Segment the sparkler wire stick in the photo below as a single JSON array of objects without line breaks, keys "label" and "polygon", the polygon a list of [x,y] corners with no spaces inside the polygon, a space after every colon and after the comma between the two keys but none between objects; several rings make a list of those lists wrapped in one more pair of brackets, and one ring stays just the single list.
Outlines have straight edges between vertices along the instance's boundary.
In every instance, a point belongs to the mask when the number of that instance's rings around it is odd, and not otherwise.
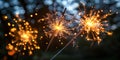
[{"label": "sparkler wire stick", "polygon": [[82,33],[80,32],[70,40],[66,45],[53,56],[50,60],[52,60],[59,54],[69,45],[70,45],[70,42],[71,44],[74,40],[75,39]]},{"label": "sparkler wire stick", "polygon": [[55,36],[51,36],[53,37],[51,38],[49,43],[45,51],[46,52],[47,52]]}]

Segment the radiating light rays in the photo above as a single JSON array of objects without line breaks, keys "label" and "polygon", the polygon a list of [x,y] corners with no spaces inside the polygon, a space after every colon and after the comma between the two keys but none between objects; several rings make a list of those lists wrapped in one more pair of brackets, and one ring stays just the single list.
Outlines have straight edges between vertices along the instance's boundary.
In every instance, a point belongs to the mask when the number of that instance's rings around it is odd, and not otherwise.
[{"label": "radiating light rays", "polygon": [[103,10],[97,10],[99,11],[91,10],[87,10],[91,12],[88,13],[85,8],[84,10],[85,10],[83,14],[82,12],[82,16],[80,11],[80,14],[81,18],[79,20],[80,22],[77,28],[77,30],[79,30],[79,32],[77,32],[73,38],[60,50],[49,60],[52,60],[65,49],[68,45],[74,41],[74,39],[75,39],[80,36],[83,37],[84,37],[89,41],[95,42],[93,41],[98,42],[98,45],[102,40],[101,36],[103,36],[102,33],[110,35],[112,35],[112,32],[110,32],[106,29],[109,27],[108,20],[104,20],[110,15],[112,14],[108,13],[106,14],[102,14],[103,12]]},{"label": "radiating light rays", "polygon": [[[57,54],[58,54],[64,49],[72,42],[80,36],[84,38],[89,41],[94,41],[98,43],[99,44],[102,40],[101,36],[102,37],[103,35],[101,34],[105,34],[112,35],[112,33],[107,30],[106,30],[109,25],[108,24],[108,20],[105,19],[110,15],[112,14],[108,13],[106,14],[102,11],[104,10],[97,10],[99,11],[92,9],[94,10],[89,10],[85,9],[85,4],[84,7],[83,7],[85,11],[83,11],[77,14],[79,14],[79,15],[76,15],[79,16],[80,14],[80,18],[81,17],[78,21],[76,18],[74,21],[74,17],[76,16],[69,17],[70,18],[72,19],[68,21],[67,21],[64,15],[65,11],[64,11],[63,15],[62,13],[58,14],[57,12],[52,13],[48,13],[47,16],[40,20],[40,21],[44,21],[44,23],[48,22],[47,23],[44,27],[43,25],[43,30],[45,34],[48,38],[49,39],[50,37],[50,39],[49,43],[45,43],[48,44],[47,49],[46,47],[46,51],[48,50],[52,43],[55,37],[57,37],[59,39],[63,38],[67,38],[69,35],[73,35],[68,39],[72,38]],[[37,44],[37,41],[36,40],[38,36],[36,35],[38,35],[38,31],[33,29],[30,25],[26,20],[21,20],[23,19],[19,18],[19,14],[16,14],[16,18],[13,19],[14,23],[15,24],[11,23],[7,23],[9,24],[7,25],[13,27],[10,30],[9,35],[13,38],[11,42],[11,43],[8,44],[7,48],[8,50],[12,50],[12,53],[11,54],[17,51],[18,52],[22,52],[24,56],[24,53],[25,55],[24,51],[29,51],[29,55],[31,55],[33,50],[37,49],[41,49],[40,48]],[[69,28],[69,22],[71,25],[71,23],[76,20],[77,20],[77,23],[75,24],[79,23],[78,25],[74,26],[71,28]],[[29,17],[32,18],[35,16],[31,14]],[[5,16],[4,18],[7,19],[9,18]],[[36,16],[39,14],[35,13]],[[77,31],[76,33],[75,30],[77,30]],[[71,30],[72,30],[74,31],[70,31]],[[39,37],[42,38],[44,37]],[[54,55],[56,56],[58,55]],[[76,28],[77,26],[77,29]]]},{"label": "radiating light rays", "polygon": [[108,13],[103,15],[100,14],[104,11],[102,10],[98,11],[90,10],[90,13],[88,14],[84,14],[80,20],[80,22],[79,27],[83,27],[79,30],[82,32],[81,36],[86,36],[86,39],[89,41],[97,41],[99,44],[101,41],[101,39],[100,34],[103,33],[107,33],[108,31],[107,32],[106,27],[108,27],[108,21],[107,20],[103,20],[110,15],[112,15]]},{"label": "radiating light rays", "polygon": [[[55,37],[57,36],[64,37],[64,33],[69,34],[68,30],[65,25],[64,27],[65,24],[65,21],[56,20],[57,21],[53,21],[55,22],[51,23],[49,27],[50,27],[51,31],[51,34],[52,32]],[[61,18],[60,17],[60,19],[61,19]]]},{"label": "radiating light rays", "polygon": [[64,35],[70,35],[70,33],[68,27],[67,28],[68,23],[65,19],[65,17],[61,15],[62,16],[57,16],[56,13],[54,14],[47,14],[47,18],[44,18],[47,20],[48,26],[47,26],[49,29],[49,31],[45,31],[46,36],[52,37],[51,38],[51,39],[47,47],[46,52],[48,50],[54,38],[55,37],[64,38],[68,37]]},{"label": "radiating light rays", "polygon": [[[13,19],[13,21],[16,23],[8,23],[8,26],[12,27],[11,28],[9,34],[12,38],[11,44],[10,42],[7,46],[8,48],[6,49],[10,50],[12,50],[10,49],[17,51],[15,52],[19,52],[23,54],[24,56],[25,52],[23,51],[28,51],[29,55],[32,55],[32,51],[36,49],[40,49],[40,47],[37,43],[37,42],[36,38],[37,40],[38,31],[34,29],[30,26],[29,22],[28,22],[24,20],[23,20],[17,16],[18,17]],[[13,48],[11,48],[12,45]]]}]

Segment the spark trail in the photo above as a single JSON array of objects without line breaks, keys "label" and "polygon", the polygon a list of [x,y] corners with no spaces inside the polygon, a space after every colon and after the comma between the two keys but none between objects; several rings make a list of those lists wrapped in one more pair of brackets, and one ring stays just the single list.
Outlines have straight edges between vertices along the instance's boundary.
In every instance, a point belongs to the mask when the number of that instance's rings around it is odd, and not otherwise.
[{"label": "spark trail", "polygon": [[69,29],[67,27],[67,22],[64,17],[65,16],[57,16],[56,14],[54,15],[48,14],[48,18],[47,16],[48,22],[48,28],[50,28],[50,29],[47,33],[45,30],[46,35],[50,36],[51,38],[46,50],[46,52],[49,48],[55,36],[56,37],[61,37],[59,38],[64,37],[65,39],[64,35],[67,34],[69,35],[70,33],[69,34]]},{"label": "spark trail", "polygon": [[80,22],[78,26],[79,30],[80,31],[76,34],[77,35],[73,37],[63,48],[54,55],[51,59],[52,60],[59,54],[73,41],[75,40],[73,39],[76,39],[80,34],[81,37],[85,37],[85,39],[89,41],[93,41],[94,43],[94,41],[98,42],[98,45],[100,43],[102,39],[101,38],[102,35],[100,34],[105,33],[109,35],[109,33],[113,33],[106,30],[109,25],[108,26],[108,21],[107,20],[103,20],[105,19],[110,15],[112,15],[110,13],[104,14],[100,14],[103,13],[103,10],[96,10],[98,11],[93,10],[89,10],[89,13],[85,13],[87,12],[85,8],[85,5],[84,7],[84,11],[85,9],[84,13],[82,13],[83,15],[80,14],[81,12],[78,14],[81,16],[83,16],[79,19],[80,21]]}]

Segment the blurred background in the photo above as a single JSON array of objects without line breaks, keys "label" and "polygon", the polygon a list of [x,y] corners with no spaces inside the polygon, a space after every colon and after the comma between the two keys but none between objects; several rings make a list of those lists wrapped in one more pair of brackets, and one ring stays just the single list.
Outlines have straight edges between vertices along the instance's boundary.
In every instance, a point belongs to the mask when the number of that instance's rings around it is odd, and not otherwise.
[{"label": "blurred background", "polygon": [[[84,7],[80,8],[80,7],[82,3],[87,7],[95,6],[95,9],[103,9],[107,14],[107,10],[112,10],[112,13],[115,13],[108,18],[111,31],[113,32],[113,35],[111,36],[106,36],[99,45],[97,44],[90,46],[91,44],[91,42],[89,42],[79,37],[75,40],[77,41],[75,46],[73,48],[72,44],[71,44],[60,53],[54,60],[119,60],[120,50],[120,0],[0,0],[0,60],[50,60],[51,57],[58,52],[61,48],[65,46],[65,44],[71,39],[61,39],[62,43],[58,41],[60,39],[56,38],[55,37],[54,41],[47,52],[45,52],[45,50],[50,39],[45,36],[43,30],[43,26],[45,26],[45,21],[39,22],[38,21],[46,16],[46,13],[48,13],[52,11],[56,11],[60,13],[62,13],[65,7],[67,9],[66,12],[66,13],[71,15],[75,15],[75,18],[79,19],[81,17],[76,14],[80,12],[78,11]],[[14,15],[19,14],[19,16],[23,19],[28,20],[26,21],[30,22],[30,25],[35,28],[40,32],[37,36],[42,36],[42,38],[43,39],[39,39],[40,37],[36,40],[40,41],[38,42],[41,48],[42,49],[34,51],[34,54],[29,56],[30,55],[19,55],[19,53],[15,53],[14,55],[10,55],[8,54],[8,50],[6,49],[6,45],[10,42],[11,38],[12,37],[5,37],[5,33],[6,35],[8,33],[10,29],[7,25],[8,22],[12,22],[12,19],[16,16]],[[66,18],[70,19],[70,16],[66,16]],[[37,16],[34,14],[37,13]]]}]

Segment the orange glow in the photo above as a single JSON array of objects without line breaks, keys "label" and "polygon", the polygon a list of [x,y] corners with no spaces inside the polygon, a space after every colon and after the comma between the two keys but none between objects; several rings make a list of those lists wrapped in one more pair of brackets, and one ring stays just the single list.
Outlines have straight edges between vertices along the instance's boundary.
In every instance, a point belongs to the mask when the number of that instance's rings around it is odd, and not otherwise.
[{"label": "orange glow", "polygon": [[[80,19],[80,24],[78,24],[82,27],[81,32],[82,30],[82,35],[86,35],[86,39],[92,41],[97,41],[99,44],[101,41],[100,33],[102,32],[103,34],[103,32],[107,33],[107,30],[106,32],[104,26],[108,26],[106,19],[105,21],[103,21],[101,20],[103,19],[110,15],[111,14],[106,14],[102,16],[100,16],[100,13],[104,12],[102,10],[100,11],[93,11],[91,10],[89,14],[85,14],[83,17],[83,18]],[[105,24],[102,23],[104,22]]]},{"label": "orange glow", "polygon": [[[69,35],[70,34],[69,29],[65,26],[69,23],[65,20],[65,17],[63,16],[57,16],[57,14],[55,18],[53,13],[53,15],[49,14],[51,13],[47,14],[48,17],[44,19],[47,20],[49,26],[47,27],[51,29],[51,30],[47,32],[45,30],[45,33],[46,35],[51,37],[52,36],[56,37],[57,36],[64,37],[64,34],[68,34]],[[44,28],[46,28],[45,26]],[[57,12],[56,11],[56,13],[57,13]],[[51,18],[52,18],[52,19],[51,20]]]},{"label": "orange glow", "polygon": [[[19,18],[18,20],[14,18],[15,19],[13,19],[16,24],[7,23],[9,24],[7,25],[12,27],[10,30],[9,35],[14,38],[12,39],[11,43],[8,44],[8,48],[7,46],[6,49],[11,50],[15,50],[17,52],[21,52],[22,50],[26,50],[31,51],[30,54],[31,55],[33,50],[37,49],[41,49],[40,48],[37,44],[37,41],[36,40],[38,31],[32,28],[29,24],[29,22],[26,22],[26,21]],[[12,55],[13,52],[8,52],[8,54]],[[18,17],[19,17],[19,15],[15,16]],[[22,48],[19,47],[23,46],[22,47]],[[22,53],[24,53],[23,51]],[[19,27],[16,27],[17,26]]]},{"label": "orange glow", "polygon": [[67,29],[64,25],[64,23],[59,21],[55,21],[55,23],[52,23],[50,26],[52,30],[53,32],[54,30],[54,35],[57,36],[61,36],[65,33],[68,33]]},{"label": "orange glow", "polygon": [[8,55],[13,56],[15,54],[15,50],[10,50],[12,51],[8,51]]}]

